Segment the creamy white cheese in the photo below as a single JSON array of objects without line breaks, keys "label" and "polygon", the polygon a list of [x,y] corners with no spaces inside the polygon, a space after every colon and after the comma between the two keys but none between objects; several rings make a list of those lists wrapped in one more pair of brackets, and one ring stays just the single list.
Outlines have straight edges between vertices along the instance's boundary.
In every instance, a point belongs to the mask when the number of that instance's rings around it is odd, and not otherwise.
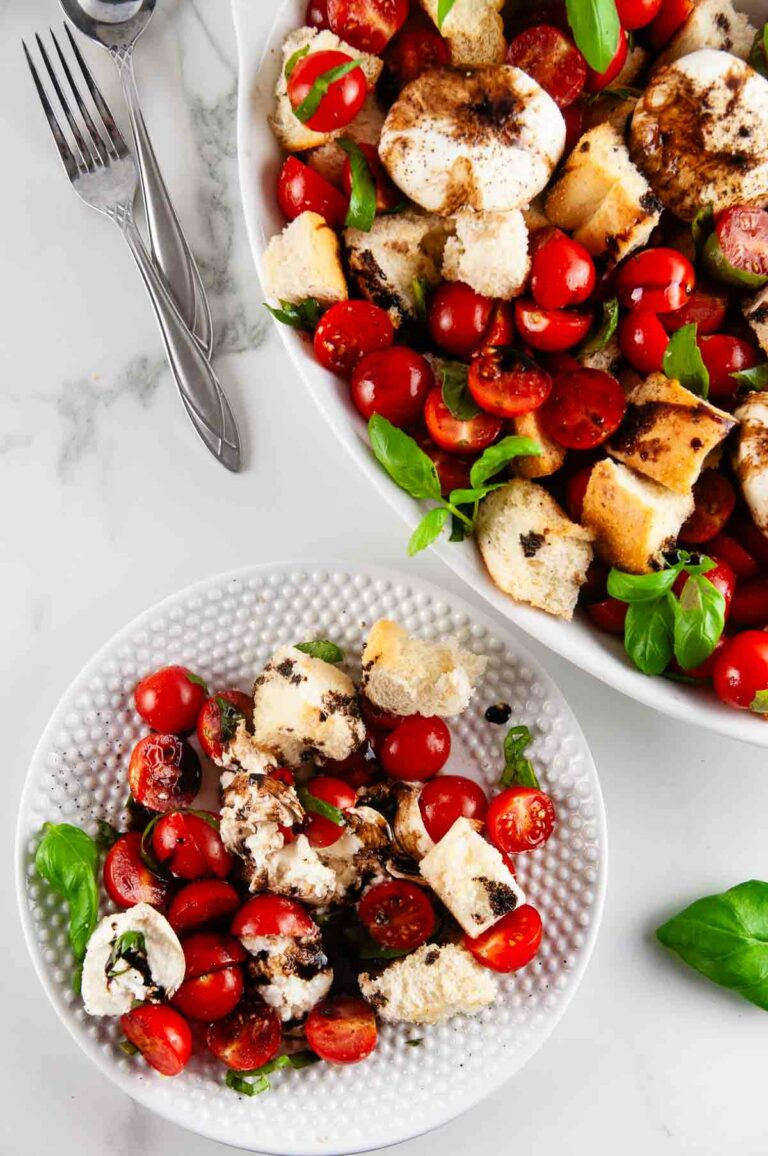
[{"label": "creamy white cheese", "polygon": [[276,976],[269,985],[258,988],[265,1002],[275,1009],[283,1022],[300,1019],[304,1017],[330,990],[333,980],[333,974],[330,968],[307,980],[294,975]]},{"label": "creamy white cheese", "polygon": [[[142,903],[124,912],[107,916],[99,923],[89,941],[84,962],[81,989],[86,1011],[92,1015],[122,1015],[130,1010],[134,1000],[160,1002],[175,993],[183,982],[185,971],[184,953],[178,938],[166,919],[150,906]],[[113,949],[127,933],[137,933],[142,940],[126,939],[124,943],[134,945],[124,956],[113,956]],[[131,966],[131,958],[139,965]]]},{"label": "creamy white cheese", "polygon": [[333,981],[333,972],[323,951],[319,929],[307,936],[295,937],[281,935],[243,936],[240,941],[254,960],[250,969],[263,999],[276,1010],[283,1022],[301,1019],[328,993]]}]

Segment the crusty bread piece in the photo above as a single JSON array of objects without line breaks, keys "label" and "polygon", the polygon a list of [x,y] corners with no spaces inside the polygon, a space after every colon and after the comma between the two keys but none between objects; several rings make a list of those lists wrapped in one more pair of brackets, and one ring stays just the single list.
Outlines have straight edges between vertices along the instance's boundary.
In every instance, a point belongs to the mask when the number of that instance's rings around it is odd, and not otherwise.
[{"label": "crusty bread piece", "polygon": [[446,242],[443,264],[443,277],[450,281],[463,281],[481,295],[509,300],[521,295],[530,271],[530,259],[528,249],[528,232],[523,215],[520,211],[481,213],[465,210],[453,217],[455,232]]},{"label": "crusty bread piece", "polygon": [[[363,107],[353,122],[345,129],[344,134],[360,144],[367,144],[377,148],[385,116],[374,93],[369,94]],[[331,140],[311,150],[307,153],[306,163],[333,185],[341,187],[343,170],[346,154],[336,140]]]},{"label": "crusty bread piece", "polygon": [[768,287],[762,289],[754,296],[746,300],[743,306],[744,315],[757,338],[761,348],[768,354]]},{"label": "crusty bread piece", "polygon": [[297,304],[312,296],[324,304],[347,300],[349,295],[341,260],[340,244],[336,235],[321,216],[312,212],[305,212],[288,225],[281,233],[271,239],[264,254],[264,262],[268,291],[276,300]]},{"label": "crusty bread piece", "polygon": [[319,133],[308,128],[295,116],[288,94],[288,79],[285,74],[285,66],[297,52],[308,46],[310,53],[333,50],[344,52],[359,62],[368,83],[369,90],[373,90],[384,65],[378,57],[360,52],[327,30],[319,31],[309,27],[303,27],[290,34],[283,43],[281,69],[276,88],[276,102],[270,124],[281,145],[289,152],[301,151],[319,146],[346,132],[346,127],[330,133]]},{"label": "crusty bread piece", "polygon": [[532,234],[542,229],[550,227],[552,223],[547,216],[544,208],[545,198],[543,194],[534,199],[528,207],[522,210],[525,223],[529,233]]},{"label": "crusty bread piece", "polygon": [[[506,0],[455,0],[455,4],[443,22],[442,35],[448,44],[453,65],[459,67],[478,67],[503,63],[506,51],[503,22],[500,13]],[[420,0],[421,5],[437,26],[439,0]]]},{"label": "crusty bread piece", "polygon": [[592,557],[591,533],[570,520],[542,485],[518,477],[487,496],[480,504],[475,533],[476,540],[486,566],[496,586],[519,601],[528,603],[559,617],[571,618]]},{"label": "crusty bread piece", "polygon": [[749,393],[734,414],[741,424],[732,458],[734,469],[754,522],[764,535],[768,536],[768,403],[763,392]]},{"label": "crusty bread piece", "polygon": [[654,63],[654,71],[700,49],[709,48],[725,51],[746,61],[749,57],[756,30],[746,15],[736,11],[730,0],[696,0],[696,6],[683,24],[673,36],[663,52]]},{"label": "crusty bread piece", "polygon": [[660,218],[661,206],[645,178],[631,161],[628,150],[619,132],[611,124],[605,123],[592,128],[580,138],[547,198],[546,212],[552,223],[572,232],[574,237],[594,256],[608,256],[615,264],[646,242]]},{"label": "crusty bread piece", "polygon": [[600,370],[616,377],[622,360],[622,354],[617,338],[613,337],[603,348],[591,353],[577,353],[577,360],[586,368]]},{"label": "crusty bread piece", "polygon": [[663,551],[673,547],[683,523],[693,511],[694,503],[692,493],[684,494],[674,492],[610,459],[603,459],[593,467],[584,500],[582,522],[594,534],[596,554],[604,563],[632,573],[644,573],[661,568]]},{"label": "crusty bread piece", "polygon": [[347,228],[343,235],[350,277],[360,295],[387,310],[394,325],[399,326],[404,320],[418,320],[417,301],[413,286],[416,280],[424,281],[429,286],[436,286],[441,280],[441,266],[450,224],[442,218],[413,209],[394,215],[377,217],[370,232]]},{"label": "crusty bread piece", "polygon": [[416,714],[427,716],[453,717],[464,712],[487,663],[486,658],[463,649],[455,639],[433,642],[410,638],[405,630],[394,622],[382,618],[372,626],[363,649],[361,690],[374,705],[384,712],[405,716]]},{"label": "crusty bread piece", "polygon": [[519,436],[532,438],[539,443],[542,453],[536,456],[524,456],[515,458],[513,463],[514,471],[518,476],[530,479],[535,479],[551,475],[557,472],[565,462],[567,451],[547,434],[537,410],[533,410],[512,419],[514,433]]},{"label": "crusty bread piece", "polygon": [[584,128],[586,132],[600,125],[606,124],[614,128],[623,139],[626,133],[627,126],[637,104],[637,98],[633,96],[623,96],[608,90],[586,104],[584,111]]},{"label": "crusty bread piece", "polygon": [[441,946],[426,943],[409,955],[392,963],[380,974],[364,973],[359,976],[360,991],[382,1020],[430,1024],[441,1023],[460,1013],[471,1014],[480,1010],[494,1001],[498,991],[496,978],[490,970],[476,963],[471,954],[458,944],[449,943]]},{"label": "crusty bread piece", "polygon": [[661,373],[656,373],[634,388],[627,397],[627,412],[621,426],[605,446],[609,455],[676,492],[687,494],[699,476],[709,452],[722,442],[737,423],[731,415],[719,409]]}]

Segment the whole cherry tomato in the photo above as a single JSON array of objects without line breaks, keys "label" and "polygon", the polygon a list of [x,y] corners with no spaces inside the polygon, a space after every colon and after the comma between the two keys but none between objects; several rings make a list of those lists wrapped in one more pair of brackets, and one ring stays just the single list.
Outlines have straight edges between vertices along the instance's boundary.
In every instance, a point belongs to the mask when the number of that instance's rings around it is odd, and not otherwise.
[{"label": "whole cherry tomato", "polygon": [[599,601],[590,603],[586,607],[587,614],[597,628],[605,633],[620,635],[624,635],[625,623],[629,605],[610,597]]},{"label": "whole cherry tomato", "polygon": [[142,718],[153,730],[173,735],[186,735],[195,729],[198,714],[208,693],[203,680],[185,667],[176,665],[160,669],[142,679],[135,687],[134,698],[136,709]]},{"label": "whole cherry tomato", "polygon": [[215,921],[232,915],[240,905],[240,900],[236,890],[232,885],[222,880],[210,879],[190,883],[176,894],[170,904],[167,917],[172,928],[178,933],[198,928]]},{"label": "whole cherry tomato", "polygon": [[719,471],[712,469],[704,470],[693,488],[695,504],[694,511],[684,524],[680,532],[680,538],[687,543],[696,544],[707,542],[721,532],[733,513],[736,503],[736,493],[730,481]]},{"label": "whole cherry tomato", "polygon": [[[379,156],[377,148],[373,145],[358,141],[358,146],[366,160],[370,174],[374,182],[376,199],[376,213],[386,213],[391,212],[403,201],[403,196],[392,181]],[[342,172],[342,185],[347,196],[351,197],[353,189],[353,182],[351,162],[347,155],[344,162]]]},{"label": "whole cherry tomato", "polygon": [[686,303],[677,310],[659,315],[659,319],[668,333],[673,333],[684,326],[693,323],[697,324],[697,333],[699,337],[716,333],[721,327],[727,314],[728,298],[724,295],[710,293],[700,289],[695,289]]},{"label": "whole cherry tomato", "polygon": [[380,55],[392,38],[404,24],[409,12],[409,0],[328,0],[327,7],[331,30],[340,38],[360,51]]},{"label": "whole cherry tomato", "polygon": [[749,552],[728,534],[720,532],[708,542],[708,548],[714,557],[719,558],[728,563],[738,578],[751,578],[757,576],[761,570],[758,564]]},{"label": "whole cherry tomato", "polygon": [[288,220],[293,221],[304,212],[311,211],[321,216],[332,229],[341,229],[344,225],[349,201],[329,182],[313,169],[291,155],[284,163],[278,177],[278,200],[281,210]]},{"label": "whole cherry tomato", "polygon": [[657,16],[662,5],[662,0],[615,0],[621,26],[628,31],[634,31],[644,27],[652,22]]},{"label": "whole cherry tomato", "polygon": [[448,66],[450,62],[450,51],[447,43],[432,24],[426,20],[410,19],[388,46],[383,57],[387,72],[398,91],[427,71]]},{"label": "whole cherry tomato", "polygon": [[193,748],[172,734],[150,734],[137,743],[131,755],[128,772],[129,787],[133,798],[148,810],[165,812],[189,806],[199,791],[201,779],[200,760]]},{"label": "whole cherry tomato", "polygon": [[618,381],[605,371],[581,368],[563,373],[555,377],[553,389],[541,410],[541,419],[547,433],[560,444],[570,449],[589,449],[601,444],[620,426],[626,409],[624,393]]},{"label": "whole cherry tomato", "polygon": [[441,717],[425,718],[417,715],[407,719],[388,735],[381,750],[381,763],[389,775],[400,780],[413,781],[422,781],[432,777],[444,766],[450,756],[451,746],[451,732]]},{"label": "whole cherry tomato", "polygon": [[324,1060],[338,1064],[349,1064],[361,1061],[374,1052],[377,1042],[377,1028],[375,1012],[362,998],[348,995],[338,995],[324,999],[313,1008],[307,1017],[305,1032],[309,1047]]},{"label": "whole cherry tomato", "polygon": [[764,694],[768,689],[768,633],[762,630],[747,630],[729,639],[716,658],[713,673],[714,687],[718,696],[724,703],[737,709],[751,709],[763,713],[765,709]]},{"label": "whole cherry tomato", "polygon": [[494,304],[492,300],[477,293],[469,286],[462,282],[443,282],[433,295],[428,312],[428,326],[433,341],[443,350],[455,357],[461,358],[468,357],[483,339],[491,321]]},{"label": "whole cherry tomato", "polygon": [[232,934],[241,938],[256,938],[266,936],[283,936],[298,938],[310,935],[317,930],[316,924],[302,906],[292,899],[267,893],[254,896],[243,905],[233,920],[231,926]]},{"label": "whole cherry tomato", "polygon": [[190,1019],[209,1023],[224,1018],[233,1012],[241,1000],[244,990],[244,981],[241,967],[228,967],[185,980],[170,1001],[174,1006]]},{"label": "whole cherry tomato", "polygon": [[125,1037],[137,1048],[150,1066],[165,1076],[176,1076],[183,1070],[190,1058],[192,1047],[192,1037],[190,1028],[185,1019],[175,1009],[165,1006],[146,1003],[121,1016],[120,1023]]},{"label": "whole cherry tomato", "polygon": [[211,876],[225,878],[233,868],[234,859],[224,845],[214,821],[206,816],[182,812],[171,812],[163,816],[154,827],[152,834],[152,847],[155,859],[161,864],[165,864],[174,876],[187,880],[200,879]]},{"label": "whole cherry tomato", "polygon": [[584,88],[587,78],[588,67],[582,54],[568,35],[552,25],[540,24],[523,31],[512,40],[508,49],[506,59],[507,64],[517,67],[534,78],[561,108],[568,106],[578,97]]},{"label": "whole cherry tomato", "polygon": [[239,941],[234,936],[215,931],[205,931],[194,933],[186,937],[182,943],[185,959],[185,979],[192,979],[241,964],[247,959],[247,952]]},{"label": "whole cherry tomato", "polygon": [[656,314],[648,312],[639,313],[630,311],[621,318],[617,332],[618,341],[623,355],[637,371],[646,375],[662,371],[664,357],[669,341],[669,335]]},{"label": "whole cherry tomato", "polygon": [[435,384],[434,374],[429,364],[423,356],[404,346],[392,346],[391,348],[367,354],[355,366],[352,377],[351,394],[355,406],[367,421],[376,412],[397,426],[404,427],[415,425],[422,415],[426,399]]},{"label": "whole cherry tomato", "polygon": [[464,937],[463,944],[480,964],[492,970],[502,973],[511,973],[525,966],[537,955],[540,948],[543,934],[542,922],[537,910],[526,903],[510,912],[477,938]]},{"label": "whole cherry tomato", "polygon": [[768,213],[765,209],[746,206],[734,206],[723,211],[717,215],[715,229],[722,253],[730,265],[738,270],[761,277],[768,276]]},{"label": "whole cherry tomato", "polygon": [[433,906],[425,891],[418,885],[402,880],[390,880],[370,886],[363,894],[358,909],[358,917],[375,941],[388,949],[411,950],[426,942],[435,930],[436,920]]},{"label": "whole cherry tomato", "polygon": [[588,67],[586,80],[584,88],[587,93],[596,93],[608,87],[620,74],[627,60],[629,47],[625,30],[620,27],[618,43],[615,54],[610,63],[604,71],[599,73]]},{"label": "whole cherry tomato", "polygon": [[661,7],[650,28],[650,35],[652,47],[657,50],[663,48],[686,21],[693,11],[695,6],[695,0],[662,0]]},{"label": "whole cherry tomato", "polygon": [[328,21],[327,0],[308,0],[307,10],[305,17],[305,25],[319,30],[330,30],[330,25]]},{"label": "whole cherry tomato", "polygon": [[[728,564],[720,559],[712,558],[716,564],[714,568],[708,571],[704,576],[723,596],[725,604],[725,618],[728,619],[731,609],[736,587],[736,576]],[[681,573],[673,585],[673,591],[679,598],[689,579],[689,574]]]},{"label": "whole cherry tomato", "polygon": [[122,908],[129,908],[139,903],[146,903],[160,910],[164,909],[168,895],[168,883],[150,870],[141,857],[142,835],[138,832],[132,832],[118,838],[106,855],[103,872],[104,887],[112,901]]},{"label": "whole cherry tomato", "polygon": [[755,367],[763,360],[755,347],[748,342],[736,337],[719,334],[700,338],[698,343],[702,358],[710,376],[709,396],[714,400],[733,400],[737,395],[738,384],[731,375],[736,372]]},{"label": "whole cherry tomato", "polygon": [[[304,123],[309,130],[320,133],[329,133],[348,126],[359,113],[367,97],[367,80],[359,64],[338,79],[330,83],[316,110]],[[343,52],[332,50],[311,52],[296,63],[288,82],[288,96],[293,109],[296,113],[313,90],[316,82],[330,72],[350,64],[354,58]]]},{"label": "whole cherry tomato", "polygon": [[760,577],[740,582],[733,598],[732,609],[732,622],[741,627],[768,627],[768,579]]},{"label": "whole cherry tomato", "polygon": [[433,779],[425,784],[419,796],[419,805],[421,816],[428,834],[435,843],[439,842],[460,817],[484,821],[488,807],[488,799],[482,787],[474,781],[463,776],[453,775],[444,775]]},{"label": "whole cherry tomato", "polygon": [[585,248],[558,228],[549,228],[536,235],[533,246],[530,288],[534,300],[539,307],[548,310],[556,310],[580,305],[587,301],[593,292],[596,284],[596,272],[592,258]]},{"label": "whole cherry tomato", "polygon": [[351,374],[361,359],[369,354],[389,348],[394,341],[394,329],[390,318],[386,311],[369,302],[353,300],[335,303],[324,314],[318,323],[314,336],[314,351],[317,359],[327,370],[347,376]]},{"label": "whole cherry tomato", "polygon": [[572,519],[577,522],[581,522],[583,511],[584,500],[594,466],[590,465],[579,470],[568,478],[566,485],[566,506]]},{"label": "whole cherry tomato", "polygon": [[534,349],[545,352],[560,352],[574,347],[585,339],[592,325],[592,316],[590,312],[564,309],[546,310],[540,308],[530,299],[518,299],[515,303],[515,319],[518,330],[523,340]]},{"label": "whole cherry tomato", "polygon": [[221,758],[225,744],[233,737],[240,723],[250,724],[253,708],[253,701],[251,697],[236,689],[229,689],[214,695],[207,699],[200,712],[197,722],[197,737],[203,751],[210,759],[217,760]]},{"label": "whole cherry tomato", "polygon": [[616,292],[622,306],[637,312],[663,313],[679,309],[687,303],[695,288],[695,271],[690,261],[681,253],[674,249],[659,247],[642,250],[630,257],[619,269],[616,279]]},{"label": "whole cherry tomato", "polygon": [[274,1058],[280,1048],[282,1032],[280,1020],[275,1010],[259,999],[254,999],[241,1003],[234,1012],[210,1025],[206,1034],[206,1042],[210,1051],[231,1069],[243,1071],[259,1068]]},{"label": "whole cherry tomato", "polygon": [[[331,776],[317,776],[310,780],[307,786],[308,793],[315,798],[341,811],[354,807],[356,800],[356,793],[349,783]],[[321,814],[309,812],[305,821],[305,832],[311,845],[315,847],[327,847],[336,842],[344,833],[345,828]]]},{"label": "whole cherry tomato", "polygon": [[538,408],[544,403],[552,388],[552,380],[549,374],[530,358],[510,351],[494,347],[489,347],[473,357],[468,372],[468,388],[474,400],[486,413],[503,418],[512,418]]},{"label": "whole cherry tomato", "polygon": [[368,727],[384,731],[391,731],[401,724],[408,716],[400,716],[383,711],[369,700],[365,695],[361,695],[360,702],[362,715]]},{"label": "whole cherry tomato", "polygon": [[517,786],[504,790],[491,801],[486,820],[489,838],[500,851],[513,854],[531,851],[544,844],[552,834],[556,819],[554,807],[551,798],[540,790],[529,787]]},{"label": "whole cherry tomato", "polygon": [[503,429],[503,423],[499,418],[483,413],[470,419],[464,420],[454,417],[443,400],[442,391],[438,386],[428,394],[424,408],[424,418],[430,438],[441,448],[456,454],[474,456],[496,441]]}]

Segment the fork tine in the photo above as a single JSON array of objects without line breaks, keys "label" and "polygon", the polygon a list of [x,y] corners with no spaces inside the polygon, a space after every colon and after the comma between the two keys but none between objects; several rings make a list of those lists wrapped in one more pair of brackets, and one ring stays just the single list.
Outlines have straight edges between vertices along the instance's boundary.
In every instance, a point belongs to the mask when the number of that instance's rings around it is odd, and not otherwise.
[{"label": "fork tine", "polygon": [[87,145],[76,119],[73,115],[41,38],[37,33],[35,38],[45,66],[80,153],[83,166],[91,172],[94,167],[94,159]]},{"label": "fork tine", "polygon": [[68,25],[64,25],[66,33],[92,99],[98,111],[116,154],[120,158],[127,155],[128,148],[111,112],[82,55],[75,39]]},{"label": "fork tine", "polygon": [[79,169],[79,164],[58,122],[31,56],[26,43],[22,39],[22,45],[33,80],[62,162],[71,181],[77,176]]},{"label": "fork tine", "polygon": [[50,29],[50,34],[64,72],[77,104],[78,108],[98,154],[99,160],[107,164],[109,157],[109,149],[93,121],[87,106],[84,101],[75,81],[67,60],[64,55],[54,32]]}]

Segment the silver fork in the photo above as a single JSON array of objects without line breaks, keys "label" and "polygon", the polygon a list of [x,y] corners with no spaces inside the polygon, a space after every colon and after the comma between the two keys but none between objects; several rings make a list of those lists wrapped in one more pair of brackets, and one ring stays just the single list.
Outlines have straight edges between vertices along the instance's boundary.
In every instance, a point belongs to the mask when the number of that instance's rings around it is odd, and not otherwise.
[{"label": "silver fork", "polygon": [[39,34],[34,38],[72,137],[68,139],[56,116],[25,41],[22,46],[63,166],[74,188],[84,202],[110,218],[124,235],[149,293],[162,334],[166,353],[181,400],[201,440],[223,465],[234,472],[240,468],[240,442],[234,417],[214,372],[181,315],[134,222],[132,206],[139,183],[135,161],[71,34],[66,30],[76,60],[97,115],[92,117],[65,56],[52,30],[51,35],[58,58],[81,119],[75,113]]}]

